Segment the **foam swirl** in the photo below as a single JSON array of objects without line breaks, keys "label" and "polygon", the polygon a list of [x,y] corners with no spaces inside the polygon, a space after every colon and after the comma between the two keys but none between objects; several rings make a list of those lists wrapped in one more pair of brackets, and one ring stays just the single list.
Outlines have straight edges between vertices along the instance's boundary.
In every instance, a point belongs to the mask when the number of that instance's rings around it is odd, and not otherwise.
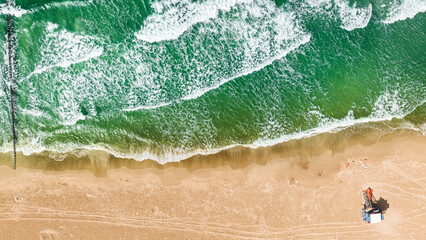
[{"label": "foam swirl", "polygon": [[401,4],[393,3],[395,4],[391,5],[390,12],[387,17],[387,18],[382,21],[382,22],[386,24],[390,24],[395,22],[404,20],[410,18],[414,18],[418,13],[425,12],[426,10],[426,1],[422,0],[404,0]]}]

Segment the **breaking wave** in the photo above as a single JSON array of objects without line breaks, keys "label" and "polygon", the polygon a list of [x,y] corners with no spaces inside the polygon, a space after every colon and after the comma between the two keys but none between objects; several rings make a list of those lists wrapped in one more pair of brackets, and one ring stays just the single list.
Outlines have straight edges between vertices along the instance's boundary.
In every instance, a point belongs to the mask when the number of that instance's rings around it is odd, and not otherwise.
[{"label": "breaking wave", "polygon": [[235,5],[243,3],[253,3],[253,0],[209,0],[202,3],[198,3],[188,0],[175,1],[171,0],[167,1],[155,2],[151,6],[155,12],[147,18],[141,30],[134,34],[138,39],[152,43],[152,42],[156,42],[176,39],[195,24],[206,21],[213,18],[217,18],[220,11],[224,11],[229,12]]},{"label": "breaking wave", "polygon": [[403,3],[398,4],[398,2],[395,2],[391,5],[389,14],[388,14],[387,18],[382,21],[382,22],[386,24],[390,24],[395,22],[404,20],[408,18],[414,18],[418,13],[425,12],[426,10],[426,1],[422,0],[405,0],[401,2]]},{"label": "breaking wave", "polygon": [[356,2],[351,8],[348,3],[347,3],[342,0],[336,0],[336,3],[341,21],[342,21],[342,25],[341,27],[346,30],[351,31],[357,28],[363,28],[367,26],[369,22],[372,15],[372,4],[371,4],[366,8],[357,8],[356,6]]},{"label": "breaking wave", "polygon": [[26,14],[30,13],[34,13],[47,10],[64,7],[84,7],[93,4],[93,0],[88,0],[84,2],[78,1],[68,1],[60,2],[48,3],[38,7],[34,7],[30,9],[23,9],[19,6],[14,7],[8,6],[5,5],[7,4],[0,4],[0,15],[12,15],[16,17],[21,17]]},{"label": "breaking wave", "polygon": [[41,51],[42,58],[31,75],[34,74],[38,74],[53,68],[58,67],[66,68],[74,64],[86,61],[100,56],[103,52],[103,48],[98,42],[100,41],[96,38],[87,36],[83,36],[72,33],[65,30],[55,31],[58,27],[58,24],[48,23],[45,43]]},{"label": "breaking wave", "polygon": [[6,4],[0,4],[0,14],[3,15],[11,15],[17,17],[21,17],[28,12],[28,11],[19,7],[20,6],[14,7],[10,6],[6,6]]}]

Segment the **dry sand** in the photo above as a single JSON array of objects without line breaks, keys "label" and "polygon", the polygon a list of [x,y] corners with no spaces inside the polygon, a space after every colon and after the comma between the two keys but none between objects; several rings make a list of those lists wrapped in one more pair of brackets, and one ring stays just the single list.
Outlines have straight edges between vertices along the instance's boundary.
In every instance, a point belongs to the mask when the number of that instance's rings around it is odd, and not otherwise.
[{"label": "dry sand", "polygon": [[[197,163],[197,159],[161,166],[149,162],[141,163],[114,163],[113,158],[107,163],[109,170],[97,178],[90,170],[76,170],[54,171],[21,167],[14,171],[6,166],[0,166],[0,239],[260,239],[264,238],[287,239],[426,239],[426,137],[413,134],[394,134],[390,137],[382,138],[366,144],[352,143],[336,151],[331,149],[320,151],[307,148],[296,141],[293,145],[299,146],[298,154],[284,154],[292,151],[281,146],[280,154],[269,154],[264,161],[264,154],[257,152],[239,156],[238,164],[232,164],[232,150],[226,161],[221,155],[212,156],[202,164]],[[368,224],[361,221],[362,190],[372,186],[376,198],[385,213],[385,221],[378,224]],[[368,159],[364,167],[359,161],[364,158]],[[348,157],[353,161],[346,167]],[[214,158],[222,159],[213,164]]]}]

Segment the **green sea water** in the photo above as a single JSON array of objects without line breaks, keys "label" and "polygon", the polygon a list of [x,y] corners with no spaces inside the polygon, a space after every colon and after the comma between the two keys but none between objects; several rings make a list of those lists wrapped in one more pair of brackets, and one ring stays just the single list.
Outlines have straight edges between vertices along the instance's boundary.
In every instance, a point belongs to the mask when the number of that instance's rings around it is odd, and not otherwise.
[{"label": "green sea water", "polygon": [[0,152],[12,151],[12,143],[6,33],[6,14],[15,16],[18,45],[16,50],[18,63],[18,150],[28,154],[45,150],[64,153],[79,149],[104,149],[118,156],[134,158],[138,160],[153,159],[159,162],[178,161],[198,153],[211,153],[237,145],[252,147],[272,145],[295,138],[304,137],[356,124],[401,119],[401,125],[425,132],[426,112],[426,2],[422,0],[279,0],[159,0],[90,0],[84,1],[16,0],[16,8],[8,8],[3,0],[0,4],[1,9],[0,66]]}]

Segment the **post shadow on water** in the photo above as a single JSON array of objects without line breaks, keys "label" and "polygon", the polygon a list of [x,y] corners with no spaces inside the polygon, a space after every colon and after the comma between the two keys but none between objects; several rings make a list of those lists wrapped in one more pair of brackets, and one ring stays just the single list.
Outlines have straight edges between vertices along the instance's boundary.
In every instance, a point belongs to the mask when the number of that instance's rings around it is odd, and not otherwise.
[{"label": "post shadow on water", "polygon": [[379,207],[383,214],[384,213],[385,213],[388,208],[389,208],[389,204],[387,200],[381,197],[378,200],[373,203],[372,204],[373,207]]}]

